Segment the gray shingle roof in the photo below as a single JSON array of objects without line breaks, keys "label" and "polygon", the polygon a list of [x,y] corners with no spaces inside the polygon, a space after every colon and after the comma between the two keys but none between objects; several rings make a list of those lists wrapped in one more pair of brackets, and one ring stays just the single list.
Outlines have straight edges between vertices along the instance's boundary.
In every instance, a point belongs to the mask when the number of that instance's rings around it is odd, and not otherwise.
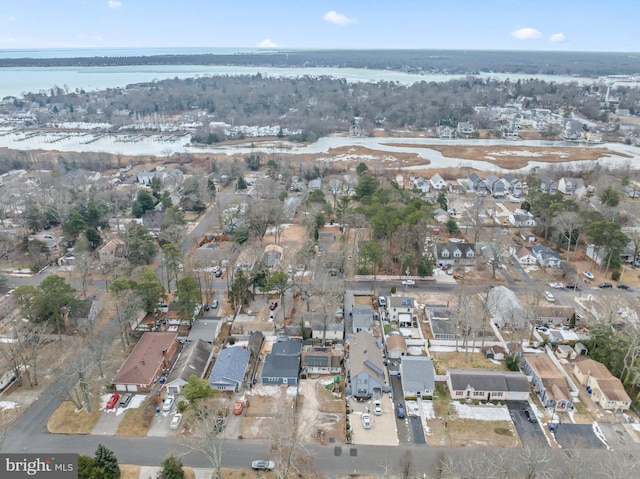
[{"label": "gray shingle roof", "polygon": [[427,390],[433,390],[435,387],[435,373],[432,359],[427,357],[420,357],[404,356],[401,362],[401,375],[404,390],[408,392],[415,392]]},{"label": "gray shingle roof", "polygon": [[197,340],[187,344],[183,349],[167,379],[167,383],[179,380],[187,381],[191,375],[195,375],[201,379],[205,373],[213,347],[211,344],[201,340]]},{"label": "gray shingle roof", "polygon": [[526,376],[520,372],[504,371],[472,370],[450,369],[448,373],[450,377],[453,390],[464,390],[469,386],[474,389],[480,391],[489,391],[496,392],[500,391],[507,392],[530,392],[530,387]]},{"label": "gray shingle roof", "polygon": [[218,385],[223,386],[233,386],[242,383],[250,357],[250,351],[239,347],[232,347],[221,350],[216,360],[210,376],[210,385],[214,386]]}]

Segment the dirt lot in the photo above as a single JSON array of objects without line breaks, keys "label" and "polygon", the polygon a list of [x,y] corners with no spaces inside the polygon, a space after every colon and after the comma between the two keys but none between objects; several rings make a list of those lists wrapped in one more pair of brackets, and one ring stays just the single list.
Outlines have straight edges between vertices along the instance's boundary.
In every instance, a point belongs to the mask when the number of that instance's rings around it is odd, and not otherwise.
[{"label": "dirt lot", "polygon": [[[344,402],[342,393],[334,393],[324,387],[330,380],[330,376],[323,376],[317,379],[300,380],[297,401],[297,412],[299,432],[304,441],[327,441],[332,438],[339,442],[344,442]],[[280,416],[287,413],[288,409],[293,407],[296,400],[296,387],[266,386],[258,385],[249,392],[249,405],[242,419],[241,430],[242,436],[246,438],[257,438],[266,439],[277,425]]]},{"label": "dirt lot", "polygon": [[460,352],[456,353],[450,352],[432,352],[436,374],[446,374],[446,369],[474,369],[497,370],[506,370],[503,363],[497,364],[485,358],[483,354],[477,353],[471,353],[467,354]]}]

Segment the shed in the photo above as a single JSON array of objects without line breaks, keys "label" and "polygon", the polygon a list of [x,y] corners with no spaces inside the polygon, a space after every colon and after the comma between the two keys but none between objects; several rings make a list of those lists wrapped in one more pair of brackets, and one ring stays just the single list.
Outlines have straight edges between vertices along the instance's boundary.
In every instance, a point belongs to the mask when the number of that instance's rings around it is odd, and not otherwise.
[{"label": "shed", "polygon": [[560,359],[570,359],[574,360],[577,355],[577,354],[574,349],[574,348],[569,345],[558,345],[556,348],[556,353],[555,351],[556,356]]},{"label": "shed", "polygon": [[575,344],[574,349],[575,351],[578,356],[583,355],[587,355],[588,353],[588,349],[583,343],[579,342]]}]

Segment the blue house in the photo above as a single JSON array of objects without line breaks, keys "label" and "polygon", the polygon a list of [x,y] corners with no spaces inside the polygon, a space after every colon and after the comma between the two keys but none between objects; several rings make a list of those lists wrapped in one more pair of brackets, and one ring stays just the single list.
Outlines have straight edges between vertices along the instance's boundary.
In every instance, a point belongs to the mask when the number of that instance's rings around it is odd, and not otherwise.
[{"label": "blue house", "polygon": [[250,357],[250,351],[246,349],[238,347],[232,347],[221,350],[218,355],[210,376],[209,385],[214,389],[224,391],[233,391],[238,392],[240,387],[243,383]]},{"label": "blue house", "polygon": [[300,366],[300,357],[302,346],[302,342],[291,340],[285,340],[273,344],[271,352],[267,354],[265,360],[261,375],[261,380],[263,384],[278,385],[282,384],[295,385],[298,383],[298,379]]}]

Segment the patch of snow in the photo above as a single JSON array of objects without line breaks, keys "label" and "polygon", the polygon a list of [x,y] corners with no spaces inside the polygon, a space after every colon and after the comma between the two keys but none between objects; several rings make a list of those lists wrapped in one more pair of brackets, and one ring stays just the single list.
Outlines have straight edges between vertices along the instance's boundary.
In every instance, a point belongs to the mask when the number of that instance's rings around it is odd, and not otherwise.
[{"label": "patch of snow", "polygon": [[423,401],[422,404],[423,415],[426,420],[435,419],[435,412],[432,401]]},{"label": "patch of snow", "polygon": [[453,404],[457,414],[458,418],[471,419],[483,421],[511,421],[511,417],[508,409],[506,406],[496,405],[469,405],[454,401]]},{"label": "patch of snow", "polygon": [[252,387],[250,391],[250,395],[261,396],[276,396],[280,395],[281,389],[279,386],[275,386],[258,384]]},{"label": "patch of snow", "polygon": [[631,423],[631,426],[635,431],[640,432],[640,423]]},{"label": "patch of snow", "polygon": [[607,450],[611,450],[610,446],[609,446],[605,437],[600,428],[598,423],[597,422],[593,422],[592,426],[593,430],[594,433],[599,440],[606,446]]},{"label": "patch of snow", "polygon": [[0,401],[0,410],[10,409],[14,409],[18,407],[18,405],[16,402],[8,401]]}]

